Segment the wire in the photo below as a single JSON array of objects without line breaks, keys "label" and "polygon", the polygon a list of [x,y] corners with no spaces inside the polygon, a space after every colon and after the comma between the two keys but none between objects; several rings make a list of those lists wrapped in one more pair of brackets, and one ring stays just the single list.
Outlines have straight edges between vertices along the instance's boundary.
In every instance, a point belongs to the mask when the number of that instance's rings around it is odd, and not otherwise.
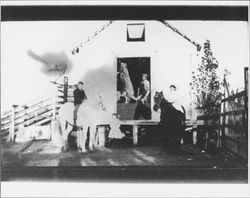
[{"label": "wire", "polygon": [[160,20],[160,22],[161,22],[171,29],[178,34],[184,38],[197,47],[197,51],[200,51],[202,47],[201,46],[201,45],[196,42],[192,40],[183,33],[181,33],[178,29],[171,25],[166,21],[164,20]]},{"label": "wire", "polygon": [[75,55],[75,53],[79,53],[79,49],[85,45],[89,42],[100,33],[104,30],[110,25],[114,22],[111,20],[110,19],[109,23],[108,23],[104,25],[98,30],[95,31],[94,34],[93,34],[87,38],[88,39],[84,42],[82,42],[78,45],[72,50],[71,49],[72,55]]}]

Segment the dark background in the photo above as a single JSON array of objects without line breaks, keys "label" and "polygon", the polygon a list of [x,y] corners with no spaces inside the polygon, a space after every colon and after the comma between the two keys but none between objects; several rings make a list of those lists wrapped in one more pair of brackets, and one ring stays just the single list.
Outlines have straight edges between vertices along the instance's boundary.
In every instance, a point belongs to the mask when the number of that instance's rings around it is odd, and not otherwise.
[{"label": "dark background", "polygon": [[[148,75],[148,79],[151,84],[150,77],[150,57],[129,57],[125,58],[118,58],[117,65],[117,71],[119,71],[121,61],[127,63],[127,67],[132,85],[133,85],[134,92],[134,96],[137,97],[137,91],[139,87],[142,80],[142,74],[145,73]],[[134,120],[134,117],[137,105],[135,102],[130,103],[126,104],[126,103],[123,104],[118,102],[117,105],[117,112],[120,116],[121,121],[122,120]],[[121,89],[119,81],[117,81],[117,91],[120,91]],[[148,105],[150,108],[150,103]]]},{"label": "dark background", "polygon": [[[135,95],[137,98],[137,91],[142,80],[142,74],[145,73],[148,75],[148,79],[151,84],[150,77],[150,57],[135,57],[131,58],[118,58],[117,64],[118,63],[117,67],[117,71],[119,71],[120,63],[120,62],[124,62],[127,63],[127,66],[129,73],[130,78],[133,85]],[[118,86],[117,89],[117,90],[121,90]]]},{"label": "dark background", "polygon": [[134,19],[141,20],[212,20],[227,20],[248,21],[248,6],[134,6],[130,5],[122,6],[97,6],[99,5],[91,6],[71,6],[66,6],[1,6],[1,21],[8,21],[51,20],[122,20]]}]

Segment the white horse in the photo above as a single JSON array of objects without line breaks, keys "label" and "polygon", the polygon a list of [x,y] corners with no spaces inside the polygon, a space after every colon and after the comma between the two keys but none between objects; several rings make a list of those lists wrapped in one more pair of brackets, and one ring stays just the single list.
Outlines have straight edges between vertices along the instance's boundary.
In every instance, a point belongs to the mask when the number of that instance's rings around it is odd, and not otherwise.
[{"label": "white horse", "polygon": [[122,87],[122,89],[120,95],[118,97],[120,98],[122,96],[126,98],[126,99],[125,103],[129,103],[131,99],[136,101],[136,99],[134,95],[134,90],[133,85],[131,81],[128,69],[126,63],[121,63],[121,65],[119,71],[119,79],[121,83]]},{"label": "white horse", "polygon": [[[95,136],[96,138],[96,129],[97,125],[102,125],[109,124],[112,116],[112,113],[107,110],[103,104],[101,100],[101,96],[99,94],[99,100],[90,101],[88,100],[82,103],[78,109],[76,125],[77,129],[77,146],[80,151],[80,148],[82,152],[87,152],[85,144],[87,140],[87,133],[89,129],[89,144],[88,146],[90,150],[93,150],[96,145]],[[64,144],[62,150],[67,151],[68,149],[68,144],[67,142],[69,134],[73,131],[73,117],[74,103],[66,103],[62,105],[59,111],[59,120],[61,128]]]},{"label": "white horse", "polygon": [[[95,69],[87,71],[82,78],[85,83],[84,89],[88,98],[78,109],[77,121],[76,123],[81,129],[78,130],[77,146],[84,152],[86,151],[85,145],[88,128],[90,128],[90,135],[89,148],[92,149],[95,145],[95,141],[96,125],[105,125],[109,124],[112,119],[112,115],[116,110],[116,71],[116,67],[113,65],[105,65]],[[67,149],[67,141],[69,133],[72,131],[73,127],[67,123],[73,124],[73,113],[74,107],[73,103],[65,103],[61,108],[59,112],[59,121],[61,126],[64,142],[64,148]]]}]

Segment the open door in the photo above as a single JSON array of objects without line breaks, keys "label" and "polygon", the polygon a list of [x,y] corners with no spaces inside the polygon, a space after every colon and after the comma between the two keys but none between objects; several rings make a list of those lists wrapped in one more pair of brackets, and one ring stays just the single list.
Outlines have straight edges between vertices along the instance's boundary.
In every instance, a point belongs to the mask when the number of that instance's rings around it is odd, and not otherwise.
[{"label": "open door", "polygon": [[134,57],[132,58],[118,58],[117,65],[117,113],[120,117],[121,120],[151,120],[151,103],[150,98],[151,91],[150,76],[150,57]]}]

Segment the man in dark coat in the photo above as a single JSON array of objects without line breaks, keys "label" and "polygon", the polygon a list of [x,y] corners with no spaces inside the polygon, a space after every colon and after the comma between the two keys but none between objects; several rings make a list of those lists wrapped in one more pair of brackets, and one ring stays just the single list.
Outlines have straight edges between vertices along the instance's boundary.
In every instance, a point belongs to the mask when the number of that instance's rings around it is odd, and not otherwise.
[{"label": "man in dark coat", "polygon": [[78,110],[80,106],[84,100],[88,100],[87,99],[84,89],[83,91],[83,82],[80,81],[77,85],[77,87],[74,91],[74,104],[75,108],[73,113],[74,115],[74,123],[76,126],[77,114]]}]

